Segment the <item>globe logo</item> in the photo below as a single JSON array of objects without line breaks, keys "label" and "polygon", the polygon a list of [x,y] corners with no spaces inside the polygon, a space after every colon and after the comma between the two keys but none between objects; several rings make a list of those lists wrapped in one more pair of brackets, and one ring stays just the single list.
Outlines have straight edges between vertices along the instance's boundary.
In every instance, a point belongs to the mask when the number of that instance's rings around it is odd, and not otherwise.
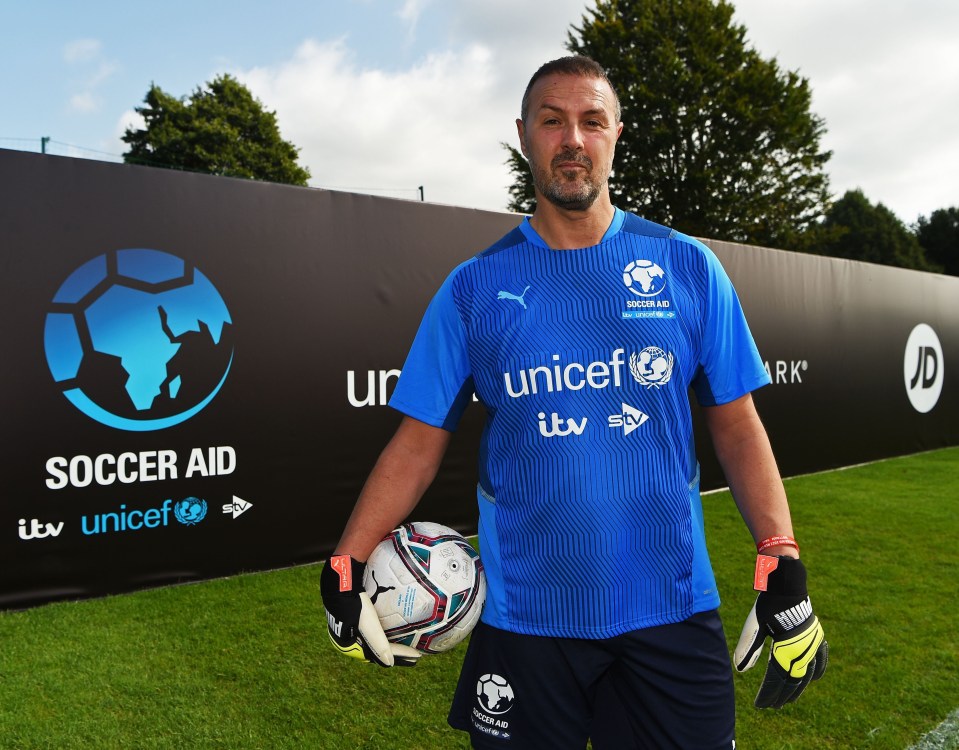
[{"label": "globe logo", "polygon": [[639,296],[650,297],[660,294],[665,287],[666,279],[664,270],[657,264],[648,260],[639,259],[631,262],[624,268],[623,275],[624,283],[631,292]]},{"label": "globe logo", "polygon": [[497,715],[503,714],[509,711],[513,706],[514,696],[513,690],[507,680],[496,674],[484,674],[479,679],[476,686],[478,703],[486,712]]},{"label": "globe logo", "polygon": [[167,428],[192,418],[210,403],[226,380],[233,358],[233,331],[230,313],[216,288],[199,270],[172,254],[150,249],[122,249],[103,254],[81,265],[63,282],[50,304],[45,322],[44,343],[47,362],[52,375],[66,398],[85,415],[111,428],[132,431],[151,431]]},{"label": "globe logo", "polygon": [[204,519],[207,513],[207,505],[206,501],[195,497],[189,497],[174,504],[174,514],[176,519],[182,524],[190,526],[195,525]]},{"label": "globe logo", "polygon": [[637,353],[633,353],[630,358],[630,370],[635,380],[648,389],[662,387],[670,381],[674,363],[674,355],[658,347],[650,346]]}]

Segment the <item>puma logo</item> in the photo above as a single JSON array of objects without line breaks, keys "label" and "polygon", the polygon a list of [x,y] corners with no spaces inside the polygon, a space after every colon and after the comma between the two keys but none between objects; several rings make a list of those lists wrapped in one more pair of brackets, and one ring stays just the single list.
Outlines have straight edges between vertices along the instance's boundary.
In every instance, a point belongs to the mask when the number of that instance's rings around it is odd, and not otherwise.
[{"label": "puma logo", "polygon": [[525,294],[531,288],[528,284],[520,295],[516,295],[506,291],[499,291],[497,299],[509,299],[518,302],[524,309],[528,309],[524,300]]},{"label": "puma logo", "polygon": [[377,598],[380,594],[390,590],[393,590],[397,587],[393,586],[384,587],[379,585],[379,584],[376,580],[375,571],[371,571],[372,578],[376,586],[376,590],[371,597],[371,601],[374,605]]}]

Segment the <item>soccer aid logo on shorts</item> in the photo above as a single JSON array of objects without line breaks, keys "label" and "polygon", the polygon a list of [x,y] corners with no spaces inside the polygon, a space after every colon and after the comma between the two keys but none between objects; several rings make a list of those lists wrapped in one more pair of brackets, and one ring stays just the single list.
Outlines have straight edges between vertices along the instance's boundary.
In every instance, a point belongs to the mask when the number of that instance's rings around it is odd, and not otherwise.
[{"label": "soccer aid logo on shorts", "polygon": [[484,711],[494,715],[503,715],[513,707],[514,694],[511,686],[504,678],[496,674],[485,674],[477,681],[477,696],[479,704]]},{"label": "soccer aid logo on shorts", "polygon": [[200,271],[176,256],[152,249],[125,249],[105,253],[81,265],[61,284],[48,309],[44,333],[45,355],[51,374],[67,399],[85,415],[112,428],[133,431],[155,431],[186,421],[208,405],[225,382],[233,357],[232,319],[218,290]]},{"label": "soccer aid logo on shorts", "polygon": [[639,259],[631,262],[624,268],[623,275],[624,283],[631,292],[642,297],[652,297],[661,293],[665,287],[666,279],[664,270],[654,262],[647,260]]}]

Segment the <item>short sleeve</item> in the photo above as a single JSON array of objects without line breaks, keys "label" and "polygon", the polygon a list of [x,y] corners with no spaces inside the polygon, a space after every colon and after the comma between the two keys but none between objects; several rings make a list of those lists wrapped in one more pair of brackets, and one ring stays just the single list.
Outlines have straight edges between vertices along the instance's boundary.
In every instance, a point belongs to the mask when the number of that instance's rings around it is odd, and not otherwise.
[{"label": "short sleeve", "polygon": [[467,261],[452,272],[431,301],[421,322],[389,404],[393,408],[425,423],[451,431],[455,430],[473,392],[473,385],[464,324],[454,301],[455,280],[460,270],[471,261]]},{"label": "short sleeve", "polygon": [[707,279],[705,320],[702,353],[699,370],[691,385],[701,406],[713,406],[728,403],[769,383],[770,379],[749,328],[738,297],[732,283],[718,259],[711,250],[702,245],[707,265]]}]

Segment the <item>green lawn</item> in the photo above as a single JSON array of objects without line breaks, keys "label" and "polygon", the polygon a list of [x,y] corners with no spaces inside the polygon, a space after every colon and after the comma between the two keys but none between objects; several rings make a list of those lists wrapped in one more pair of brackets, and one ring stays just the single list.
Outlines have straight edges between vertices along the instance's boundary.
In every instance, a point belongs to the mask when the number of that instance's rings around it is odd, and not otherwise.
[{"label": "green lawn", "polygon": [[[445,716],[464,648],[425,659],[414,669],[384,670],[340,657],[328,644],[317,588],[318,565],[75,603],[64,603],[0,615],[0,748],[177,748],[288,748],[396,750],[469,747],[466,737],[446,727]],[[823,680],[812,685],[799,702],[774,713],[751,708],[763,667],[737,678],[738,748],[748,750],[855,748],[904,750],[959,707],[959,642],[954,624],[959,574],[959,447],[836,472],[787,480],[796,530],[810,575],[810,592],[830,644],[831,663]],[[753,547],[728,493],[716,493],[704,499],[710,549],[724,601],[722,610],[732,648],[752,601]]]}]

